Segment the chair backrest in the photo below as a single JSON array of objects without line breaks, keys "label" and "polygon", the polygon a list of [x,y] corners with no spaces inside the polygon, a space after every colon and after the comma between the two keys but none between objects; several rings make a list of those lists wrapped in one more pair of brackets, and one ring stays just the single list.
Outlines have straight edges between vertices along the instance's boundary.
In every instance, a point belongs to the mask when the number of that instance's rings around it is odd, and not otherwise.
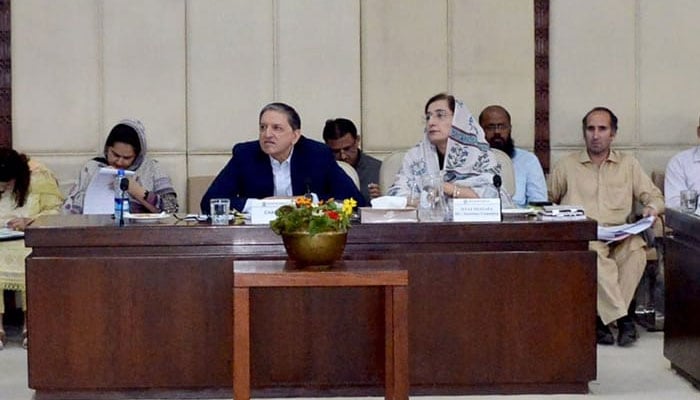
[{"label": "chair backrest", "polygon": [[215,176],[211,175],[212,176],[193,176],[188,178],[187,183],[187,213],[198,214],[201,212],[200,207],[200,203],[204,194],[214,180]]},{"label": "chair backrest", "polygon": [[498,162],[501,166],[501,170],[502,186],[512,197],[515,191],[515,176],[513,164],[511,158],[504,152],[495,148],[491,148],[496,157]]},{"label": "chair backrest", "polygon": [[655,185],[660,189],[662,193],[664,193],[665,171],[663,170],[652,170],[651,177],[652,180]]},{"label": "chair backrest", "polygon": [[64,198],[67,198],[68,195],[75,184],[77,182],[74,180],[70,180],[66,181],[58,181],[59,192],[60,191]]},{"label": "chair backrest", "polygon": [[360,189],[360,181],[359,176],[357,172],[354,167],[347,163],[343,161],[337,161],[338,164],[344,171],[352,180],[359,191]]},{"label": "chair backrest", "polygon": [[402,165],[406,150],[398,150],[393,152],[383,160],[380,169],[380,173],[379,182],[381,193],[385,194],[394,181]]}]

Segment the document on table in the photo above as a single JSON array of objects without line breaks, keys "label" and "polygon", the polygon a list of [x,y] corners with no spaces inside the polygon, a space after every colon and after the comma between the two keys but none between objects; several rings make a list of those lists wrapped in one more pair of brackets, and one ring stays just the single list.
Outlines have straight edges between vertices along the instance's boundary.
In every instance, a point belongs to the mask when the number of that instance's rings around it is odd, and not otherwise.
[{"label": "document on table", "polygon": [[585,210],[582,206],[570,205],[553,205],[551,206],[544,206],[542,210],[538,211],[538,218],[543,221],[563,221],[586,220]]},{"label": "document on table", "polygon": [[0,229],[0,241],[7,240],[19,239],[24,237],[24,232],[22,231],[18,231],[5,227],[1,228]]},{"label": "document on table", "polygon": [[598,240],[609,242],[622,240],[631,235],[640,233],[652,226],[655,219],[655,216],[649,216],[639,220],[635,223],[604,227],[599,225],[597,231]]},{"label": "document on table", "polygon": [[[113,214],[114,210],[114,181],[117,174],[118,170],[113,168],[103,167],[93,177],[86,190],[83,207],[83,214]],[[125,171],[126,176],[130,176],[134,175],[134,171]]]}]

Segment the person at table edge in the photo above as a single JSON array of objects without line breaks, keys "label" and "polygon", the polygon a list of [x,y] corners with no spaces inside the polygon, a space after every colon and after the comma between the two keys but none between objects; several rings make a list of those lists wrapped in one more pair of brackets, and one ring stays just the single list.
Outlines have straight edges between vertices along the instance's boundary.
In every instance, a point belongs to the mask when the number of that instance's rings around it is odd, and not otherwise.
[{"label": "person at table edge", "polygon": [[[595,107],[585,115],[582,121],[582,130],[586,148],[563,157],[555,164],[550,177],[550,199],[556,203],[583,206],[587,216],[597,221],[600,226],[623,225],[633,210],[634,201],[644,205],[642,216],[657,216],[664,212],[664,199],[662,193],[653,183],[633,156],[614,150],[611,146],[618,133],[618,117],[607,107]],[[633,318],[633,311],[629,308],[646,265],[645,240],[639,235],[631,235],[621,240],[610,243],[598,240],[589,242],[589,249],[597,253],[597,279],[598,283],[596,331],[597,343],[607,345],[614,344],[614,337],[609,325],[616,321],[618,332],[617,342],[619,346],[628,346],[635,342],[638,336]]]},{"label": "person at table edge", "polygon": [[300,116],[294,108],[284,103],[276,102],[264,106],[259,115],[259,139],[234,145],[231,159],[216,177],[202,198],[200,205],[202,213],[209,214],[210,198],[230,198],[232,208],[240,211],[244,210],[248,199],[259,199],[273,197],[289,197],[315,193],[320,200],[354,198],[360,206],[365,206],[365,200],[351,179],[338,165],[330,149],[323,143],[302,136]]}]

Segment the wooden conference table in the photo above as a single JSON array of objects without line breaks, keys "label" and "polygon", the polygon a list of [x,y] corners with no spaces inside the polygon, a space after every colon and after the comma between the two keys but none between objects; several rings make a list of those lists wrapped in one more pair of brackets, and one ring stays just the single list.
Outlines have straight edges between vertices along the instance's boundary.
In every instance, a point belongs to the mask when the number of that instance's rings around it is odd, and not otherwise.
[{"label": "wooden conference table", "polygon": [[671,362],[671,366],[695,385],[700,388],[700,216],[681,212],[676,209],[665,209],[666,226],[672,229],[672,233],[665,240],[665,314],[664,337],[664,355]]},{"label": "wooden conference table", "polygon": [[[46,216],[38,219],[26,232],[26,244],[34,249],[27,262],[29,350],[29,387],[36,390],[36,398],[229,397],[231,392],[232,298],[232,260],[283,259],[285,255],[281,239],[264,226],[213,226],[169,219],[156,224],[133,224],[117,228],[108,216]],[[409,365],[410,393],[440,395],[490,393],[584,393],[596,375],[595,311],[596,305],[595,253],[589,252],[587,242],[596,236],[595,221],[543,222],[384,224],[355,225],[349,232],[346,259],[397,259],[409,273]],[[293,288],[282,290],[259,290],[251,295],[251,384],[254,396],[380,396],[383,392],[384,347],[383,291],[379,288]]]}]

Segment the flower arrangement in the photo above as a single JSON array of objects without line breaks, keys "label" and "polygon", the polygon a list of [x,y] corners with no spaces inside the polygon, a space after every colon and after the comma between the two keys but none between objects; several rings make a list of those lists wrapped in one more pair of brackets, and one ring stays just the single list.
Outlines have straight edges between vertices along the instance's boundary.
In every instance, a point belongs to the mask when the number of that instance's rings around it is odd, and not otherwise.
[{"label": "flower arrangement", "polygon": [[269,223],[271,228],[276,234],[282,235],[286,233],[299,232],[307,232],[311,235],[324,232],[346,232],[348,228],[350,218],[353,208],[358,204],[353,198],[345,199],[341,205],[333,199],[324,202],[322,201],[317,204],[313,204],[311,198],[299,197],[295,199],[294,205],[286,205],[279,208],[275,213],[277,218]]}]

